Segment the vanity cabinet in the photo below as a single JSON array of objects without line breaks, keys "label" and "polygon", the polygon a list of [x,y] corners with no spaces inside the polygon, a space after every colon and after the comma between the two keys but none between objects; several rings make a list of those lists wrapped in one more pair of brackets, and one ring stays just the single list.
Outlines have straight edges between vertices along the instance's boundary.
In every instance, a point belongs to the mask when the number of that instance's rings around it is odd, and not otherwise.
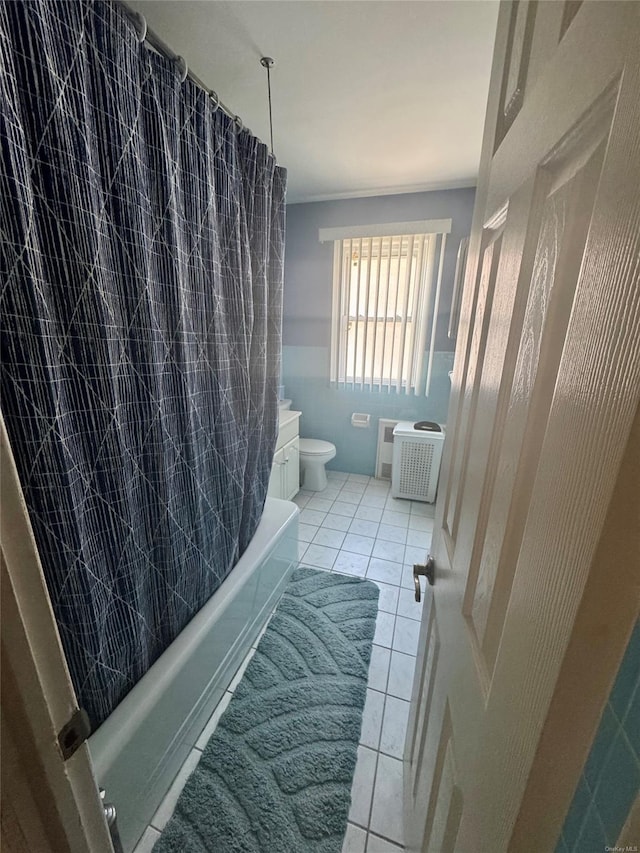
[{"label": "vanity cabinet", "polygon": [[268,496],[290,500],[298,493],[300,479],[299,456],[299,422],[300,412],[285,410],[280,413],[279,430],[268,489]]}]

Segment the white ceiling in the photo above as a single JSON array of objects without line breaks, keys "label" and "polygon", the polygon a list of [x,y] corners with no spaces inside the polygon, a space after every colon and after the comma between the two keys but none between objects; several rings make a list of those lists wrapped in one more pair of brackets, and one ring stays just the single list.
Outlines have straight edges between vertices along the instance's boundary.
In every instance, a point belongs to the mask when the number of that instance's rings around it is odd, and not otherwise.
[{"label": "white ceiling", "polygon": [[493,0],[229,0],[130,0],[129,5],[143,14],[150,26],[188,65],[262,140],[269,142],[266,72],[258,60],[266,54],[277,62],[271,73],[275,151],[280,164],[288,168],[288,203],[474,185],[478,167],[498,3]]}]

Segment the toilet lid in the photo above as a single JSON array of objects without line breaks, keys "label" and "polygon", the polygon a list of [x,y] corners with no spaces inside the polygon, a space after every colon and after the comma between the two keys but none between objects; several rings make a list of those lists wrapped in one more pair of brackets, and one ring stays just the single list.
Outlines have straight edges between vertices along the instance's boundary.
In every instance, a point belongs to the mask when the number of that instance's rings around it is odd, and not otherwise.
[{"label": "toilet lid", "polygon": [[301,454],[303,453],[309,455],[322,455],[335,450],[334,444],[322,440],[303,438],[299,440],[299,449]]}]

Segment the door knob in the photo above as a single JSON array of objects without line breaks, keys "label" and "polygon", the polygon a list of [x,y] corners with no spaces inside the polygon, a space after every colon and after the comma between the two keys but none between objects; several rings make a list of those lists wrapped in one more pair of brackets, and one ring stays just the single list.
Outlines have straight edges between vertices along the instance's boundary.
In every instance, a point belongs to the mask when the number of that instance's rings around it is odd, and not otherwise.
[{"label": "door knob", "polygon": [[413,565],[413,573],[415,592],[415,602],[421,602],[421,590],[419,578],[421,575],[426,576],[429,585],[433,586],[435,581],[435,562],[433,556],[427,554],[427,560],[425,565],[417,564]]}]

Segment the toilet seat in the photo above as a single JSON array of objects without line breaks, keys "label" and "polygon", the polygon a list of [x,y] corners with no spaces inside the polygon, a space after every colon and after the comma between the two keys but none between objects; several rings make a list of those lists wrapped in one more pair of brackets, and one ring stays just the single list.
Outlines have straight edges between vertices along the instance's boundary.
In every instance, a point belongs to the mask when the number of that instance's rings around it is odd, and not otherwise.
[{"label": "toilet seat", "polygon": [[331,443],[323,440],[304,438],[299,439],[299,451],[301,455],[317,456],[332,452],[335,452],[335,446]]}]

